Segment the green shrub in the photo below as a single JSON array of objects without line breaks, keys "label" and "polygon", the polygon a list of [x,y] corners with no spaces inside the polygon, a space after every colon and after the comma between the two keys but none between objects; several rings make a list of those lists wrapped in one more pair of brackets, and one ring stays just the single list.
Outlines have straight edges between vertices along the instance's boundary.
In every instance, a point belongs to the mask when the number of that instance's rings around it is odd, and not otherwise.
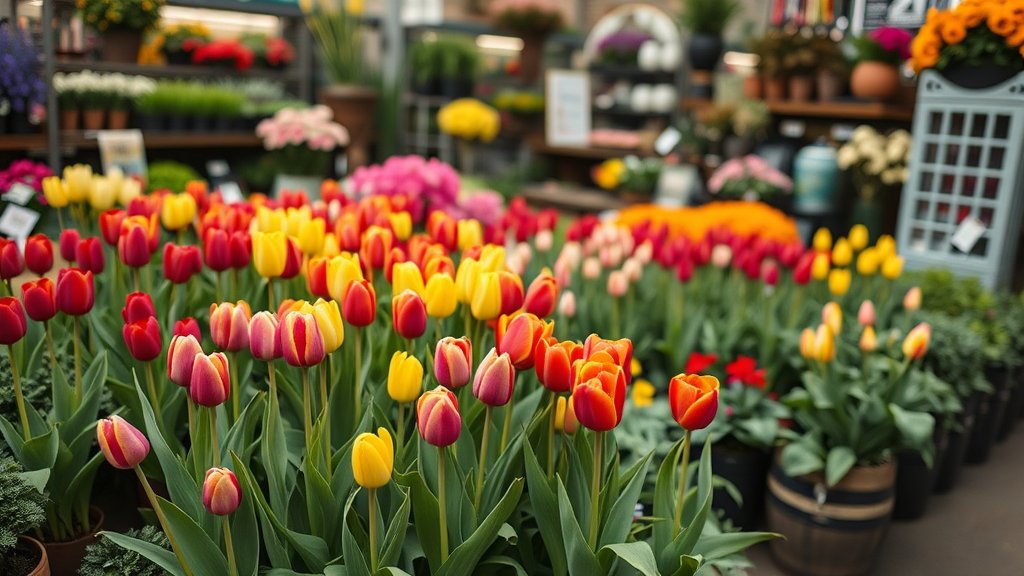
[{"label": "green shrub", "polygon": [[201,179],[201,175],[188,165],[173,161],[160,161],[149,164],[147,176],[147,186],[149,193],[161,189],[167,189],[177,193],[185,190],[186,185],[189,181]]},{"label": "green shrub", "polygon": [[[86,553],[78,572],[79,576],[164,576],[167,572],[135,552],[122,548],[107,538],[102,537],[95,543],[86,548]],[[148,542],[169,550],[170,546],[168,540],[163,532],[152,526],[146,526],[139,530],[130,530],[125,535]]]},{"label": "green shrub", "polygon": [[4,567],[3,559],[7,558],[17,542],[17,537],[42,523],[45,519],[44,509],[47,499],[41,491],[46,482],[46,477],[36,473],[25,473],[19,463],[5,454],[0,453],[0,568]]}]

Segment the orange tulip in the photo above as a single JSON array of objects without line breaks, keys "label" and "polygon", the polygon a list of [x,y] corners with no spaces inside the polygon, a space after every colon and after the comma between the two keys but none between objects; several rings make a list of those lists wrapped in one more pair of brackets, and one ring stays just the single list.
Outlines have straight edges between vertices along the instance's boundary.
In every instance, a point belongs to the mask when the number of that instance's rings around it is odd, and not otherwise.
[{"label": "orange tulip", "polygon": [[584,361],[576,377],[577,382],[573,389],[572,400],[577,419],[583,426],[596,431],[606,431],[615,428],[621,420],[625,398],[626,382],[623,370],[615,364]]},{"label": "orange tulip", "polygon": [[499,318],[496,333],[496,347],[499,353],[507,353],[517,370],[524,370],[534,367],[534,354],[538,344],[541,340],[551,336],[554,328],[554,322],[545,323],[536,316],[528,313],[523,313],[513,316],[503,316]]},{"label": "orange tulip", "polygon": [[535,369],[538,379],[545,388],[554,392],[561,393],[570,391],[573,380],[572,368],[574,363],[583,357],[583,346],[573,341],[556,342],[552,339],[546,338],[540,340],[535,349]]},{"label": "orange tulip", "polygon": [[669,389],[669,403],[675,420],[686,430],[698,430],[707,427],[714,419],[718,405],[719,383],[718,379],[712,376],[705,376],[680,374],[671,379]]},{"label": "orange tulip", "polygon": [[931,328],[929,324],[925,323],[921,323],[916,326],[909,332],[904,340],[902,347],[903,354],[910,360],[917,360],[923,357],[927,351],[930,342],[931,334]]}]

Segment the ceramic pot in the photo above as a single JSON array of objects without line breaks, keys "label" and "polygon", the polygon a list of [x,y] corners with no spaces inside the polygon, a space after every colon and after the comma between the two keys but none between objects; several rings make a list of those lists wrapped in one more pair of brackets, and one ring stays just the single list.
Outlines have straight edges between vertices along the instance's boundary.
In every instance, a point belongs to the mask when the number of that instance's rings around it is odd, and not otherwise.
[{"label": "ceramic pot", "polygon": [[129,114],[128,110],[120,109],[108,110],[107,125],[109,130],[124,130],[128,127]]},{"label": "ceramic pot", "polygon": [[745,98],[749,100],[760,100],[763,96],[763,84],[762,79],[759,75],[756,74],[744,77],[743,84],[743,93]]},{"label": "ceramic pot", "polygon": [[[19,536],[14,549],[14,559],[23,559],[13,567],[14,571],[10,576],[51,576],[51,571],[46,548],[36,539],[26,536]],[[11,559],[5,559],[8,563],[8,568],[13,568],[10,565]],[[39,558],[33,567],[31,562]]]},{"label": "ceramic pot", "polygon": [[77,109],[62,109],[60,112],[60,128],[64,131],[74,131],[79,129],[80,111]]},{"label": "ceramic pot", "polygon": [[88,533],[73,540],[64,542],[50,542],[44,543],[47,555],[50,561],[50,568],[54,576],[75,576],[85,554],[86,547],[97,540],[95,534],[103,529],[104,515],[101,509],[95,506],[90,506],[90,525]]},{"label": "ceramic pot", "polygon": [[888,101],[893,99],[899,94],[901,86],[899,69],[893,65],[871,61],[864,61],[856,65],[851,76],[850,85],[852,94],[858,98],[879,101]]},{"label": "ceramic pot", "polygon": [[346,127],[350,136],[350,144],[347,150],[348,156],[348,165],[350,170],[367,164],[369,157],[368,148],[375,132],[375,115],[378,98],[377,92],[370,88],[354,85],[331,85],[320,91],[319,100],[332,110],[336,122]]},{"label": "ceramic pot", "polygon": [[764,77],[763,83],[764,95],[765,100],[772,102],[782,101],[786,99],[787,85],[787,79],[773,76]]},{"label": "ceramic pot", "polygon": [[137,62],[138,54],[142,41],[142,31],[119,27],[115,27],[102,32],[103,46],[102,54],[104,61],[111,62],[133,64]]},{"label": "ceramic pot", "polygon": [[691,69],[698,71],[711,71],[715,69],[723,52],[724,46],[723,40],[720,35],[698,33],[692,35],[689,42],[689,51],[688,51]]},{"label": "ceramic pot", "polygon": [[843,76],[830,71],[823,70],[818,72],[816,79],[818,100],[822,102],[829,102],[837,100],[841,97],[845,88],[845,80]]}]

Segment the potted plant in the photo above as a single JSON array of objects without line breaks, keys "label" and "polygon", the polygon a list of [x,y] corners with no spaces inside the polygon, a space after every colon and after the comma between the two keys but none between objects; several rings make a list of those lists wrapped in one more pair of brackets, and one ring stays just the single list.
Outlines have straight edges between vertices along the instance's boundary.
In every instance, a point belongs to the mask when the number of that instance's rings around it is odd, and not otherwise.
[{"label": "potted plant", "polygon": [[816,84],[818,101],[829,102],[837,100],[843,95],[850,72],[849,66],[839,44],[827,34],[817,34],[810,40],[809,47],[817,56]]},{"label": "potted plant", "polygon": [[998,315],[1009,336],[1009,346],[1010,372],[1008,381],[1010,397],[1007,405],[1006,412],[998,431],[997,442],[1003,442],[1016,427],[1019,421],[1019,416],[1024,408],[1024,385],[1021,380],[1021,369],[1024,364],[1024,358],[1021,353],[1024,349],[1024,303],[1019,295],[1001,294],[998,301]]},{"label": "potted plant", "polygon": [[772,167],[761,157],[754,155],[749,155],[729,160],[722,164],[707,181],[708,192],[717,199],[756,201],[765,202],[777,207],[787,206],[793,187],[793,182],[789,177]]},{"label": "potted plant", "polygon": [[882,233],[882,215],[886,207],[892,204],[887,199],[898,194],[908,175],[908,164],[911,145],[911,134],[901,128],[888,135],[881,134],[873,126],[863,125],[854,130],[849,141],[840,148],[836,156],[838,167],[850,174],[856,194],[856,199],[851,218],[852,222],[865,225],[873,238]]},{"label": "potted plant", "polygon": [[305,109],[287,108],[278,111],[272,118],[261,121],[255,132],[263,141],[264,148],[269,151],[279,170],[274,189],[304,190],[308,193],[318,192],[321,182],[328,172],[334,151],[349,144],[349,134],[345,128],[332,120],[331,108],[321,105]]},{"label": "potted plant", "polygon": [[280,70],[286,68],[292,63],[295,58],[295,50],[293,45],[283,37],[273,36],[265,39],[260,61],[265,67],[276,70]]},{"label": "potted plant", "polygon": [[523,38],[523,47],[519,56],[519,67],[518,74],[523,84],[533,84],[537,79],[540,72],[546,38],[551,34],[560,30],[564,24],[564,18],[561,6],[555,0],[497,0],[490,3],[490,15],[496,28]]},{"label": "potted plant", "polygon": [[474,143],[479,142],[484,143],[492,141],[499,133],[501,126],[500,116],[496,110],[480,101],[472,98],[461,98],[450,103],[438,110],[437,119],[438,125],[441,132],[455,138],[458,144],[460,156],[461,170],[466,173],[473,173],[475,166],[475,152]]},{"label": "potted plant", "polygon": [[756,143],[762,140],[771,122],[771,114],[768,106],[764,101],[756,100],[744,102],[736,106],[731,118],[731,128],[732,134],[727,136],[723,143],[723,151],[726,158],[737,158],[749,154]]},{"label": "potted plant", "polygon": [[23,30],[10,24],[2,24],[0,28],[0,53],[5,55],[0,61],[0,101],[0,117],[8,117],[8,130],[13,133],[28,133],[34,130],[31,120],[36,111],[45,102],[46,86],[39,73],[39,56]]},{"label": "potted plant", "polygon": [[437,41],[435,49],[439,61],[440,79],[440,94],[452,100],[470,97],[473,92],[475,79],[477,75],[479,66],[479,57],[474,43],[464,39],[450,38]]},{"label": "potted plant", "polygon": [[724,49],[723,31],[731,19],[739,10],[741,4],[734,0],[684,0],[680,18],[682,25],[690,31],[691,35],[687,52],[692,70],[709,72],[715,69]]},{"label": "potted plant", "polygon": [[353,168],[367,164],[369,157],[367,148],[375,129],[375,117],[378,95],[376,90],[368,86],[373,76],[363,57],[363,33],[360,21],[361,3],[348,3],[342,0],[331,0],[327,2],[302,2],[306,22],[319,48],[330,84],[319,92],[319,101],[332,110],[334,119],[346,128],[351,138],[351,143],[347,149],[349,166]]},{"label": "potted plant", "polygon": [[783,59],[783,69],[788,81],[788,88],[789,100],[796,102],[807,102],[812,100],[815,83],[815,76],[820,60],[819,56],[811,39],[801,34],[793,34],[790,39],[790,47]]},{"label": "potted plant", "polygon": [[770,102],[786,100],[787,82],[785,75],[784,60],[790,49],[791,40],[792,36],[778,29],[769,29],[764,36],[754,43],[754,51],[758,56],[757,69],[763,81],[764,99]]},{"label": "potted plant", "polygon": [[432,96],[440,94],[441,61],[440,56],[441,43],[436,41],[430,42],[419,40],[411,48],[409,54],[409,71],[411,75],[411,90],[415,93],[428,96]]},{"label": "potted plant", "polygon": [[111,62],[136,63],[144,32],[154,27],[159,21],[161,8],[164,4],[164,0],[82,0],[77,5],[86,24],[96,29],[101,34],[103,41],[103,60]]},{"label": "potted plant", "polygon": [[60,112],[60,129],[66,131],[78,130],[80,118],[80,97],[75,80],[77,75],[58,72],[53,75],[52,86],[57,95]]},{"label": "potted plant", "polygon": [[603,37],[598,41],[596,51],[596,61],[604,65],[615,66],[634,67],[638,66],[638,54],[641,47],[652,38],[648,33],[638,30],[626,28],[613,32]]},{"label": "potted plant", "polygon": [[508,131],[517,133],[521,136],[527,134],[537,127],[543,115],[545,107],[545,99],[543,94],[535,91],[525,90],[506,89],[497,93],[492,101],[493,105],[502,115],[501,124]]},{"label": "potted plant", "polygon": [[252,50],[237,39],[220,39],[205,43],[195,48],[190,55],[194,65],[209,65],[225,67],[229,67],[239,72],[244,72],[251,68],[255,60],[255,56]]},{"label": "potted plant", "polygon": [[906,30],[892,27],[884,27],[871,31],[867,35],[853,38],[853,43],[856,50],[856,61],[851,78],[851,91],[855,97],[871,100],[888,101],[898,96],[901,86],[899,66],[910,57],[911,36]]},{"label": "potted plant", "polygon": [[169,26],[160,31],[163,39],[163,50],[169,65],[186,65],[192,63],[192,51],[210,40],[211,34],[208,28],[203,23],[183,23]]},{"label": "potted plant", "polygon": [[965,3],[952,9],[929,11],[926,21],[911,44],[911,64],[917,74],[931,68],[959,86],[970,89],[988,88],[1003,82],[1024,70],[1024,56],[1021,52],[1021,46],[1024,41],[1021,31],[1024,27],[1019,18],[1013,18],[1003,13],[1004,5],[997,3]]},{"label": "potted plant", "polygon": [[111,88],[104,80],[103,76],[87,70],[80,73],[76,81],[80,88],[79,92],[82,112],[82,125],[85,130],[102,130],[105,125],[107,108],[113,96]]},{"label": "potted plant", "polygon": [[[165,576],[165,570],[137,552],[117,545],[108,536],[104,536],[86,548],[86,553],[78,572],[78,576],[120,576],[124,575],[141,576]],[[170,553],[170,544],[165,534],[158,528],[148,525],[140,529],[129,530],[122,536],[163,549]]]},{"label": "potted plant", "polygon": [[47,499],[43,491],[47,481],[48,471],[25,472],[17,462],[8,456],[0,454],[0,572],[12,576],[49,576],[50,570],[46,550],[39,541],[24,534],[43,523],[46,518],[44,511]]}]

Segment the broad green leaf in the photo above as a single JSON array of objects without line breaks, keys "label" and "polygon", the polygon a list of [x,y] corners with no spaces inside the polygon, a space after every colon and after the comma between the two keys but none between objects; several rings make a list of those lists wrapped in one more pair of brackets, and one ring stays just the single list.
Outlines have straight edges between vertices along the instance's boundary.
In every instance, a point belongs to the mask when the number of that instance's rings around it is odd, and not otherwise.
[{"label": "broad green leaf", "polygon": [[491,569],[485,573],[497,573],[500,569],[503,573],[507,573],[509,568],[513,570],[516,576],[530,576],[520,563],[511,557],[500,555],[493,555],[483,560],[479,565],[480,568],[488,567]]},{"label": "broad green leaf", "polygon": [[660,576],[654,554],[647,542],[633,542],[629,543],[622,543],[610,544],[601,548],[598,554],[599,559],[603,568],[603,574],[609,574],[616,559],[620,559],[636,569],[642,576]]},{"label": "broad green leaf", "polygon": [[26,470],[36,470],[53,468],[57,460],[60,444],[57,429],[52,429],[44,435],[34,437],[20,446],[21,455],[19,459]]},{"label": "broad green leaf", "polygon": [[923,446],[932,441],[934,425],[934,418],[931,414],[906,410],[895,404],[889,404],[888,407],[895,425],[910,446]]},{"label": "broad green leaf", "polygon": [[358,522],[358,520],[350,517],[352,505],[360,490],[354,490],[347,500],[342,517],[342,545],[346,568],[349,576],[370,576],[370,568],[365,556],[371,555],[367,545],[361,546],[356,540],[349,526],[349,522]]},{"label": "broad green leaf", "polygon": [[600,533],[599,548],[625,542],[633,522],[633,515],[646,478],[647,473],[652,457],[652,453],[641,459],[633,469],[624,489],[617,491],[618,497],[610,510]]},{"label": "broad green leaf", "polygon": [[225,556],[218,546],[197,523],[182,510],[171,502],[158,496],[159,505],[167,521],[169,529],[181,547],[181,551],[190,567],[194,576],[222,576],[227,573],[228,568]]},{"label": "broad green leaf", "polygon": [[558,507],[562,534],[565,545],[565,551],[568,570],[570,576],[591,576],[603,574],[600,563],[588,544],[574,513],[563,483],[558,478],[557,482],[558,498]]},{"label": "broad green leaf", "polygon": [[388,522],[379,560],[381,565],[392,565],[397,563],[402,550],[402,545],[405,540],[408,528],[411,505],[410,490],[397,488],[392,493],[397,492],[402,495],[402,501],[398,509]]},{"label": "broad green leaf", "polygon": [[110,540],[121,547],[139,554],[165,570],[173,576],[184,576],[184,572],[173,552],[151,543],[115,532],[103,531],[99,535]]},{"label": "broad green leaf", "polygon": [[711,447],[705,446],[701,454],[696,495],[698,507],[696,512],[689,522],[685,523],[678,535],[674,538],[667,548],[658,552],[659,565],[663,572],[673,573],[677,568],[677,563],[682,556],[692,554],[693,549],[703,532],[705,523],[711,506],[713,492],[712,488]]},{"label": "broad green leaf", "polygon": [[536,518],[538,528],[550,558],[551,568],[554,576],[565,576],[567,571],[565,553],[565,549],[560,526],[558,503],[554,492],[551,488],[552,482],[547,479],[542,470],[531,445],[526,444],[524,449],[528,491],[533,513]]},{"label": "broad green leaf", "polygon": [[522,494],[524,480],[518,477],[511,485],[503,497],[468,539],[452,551],[447,561],[443,563],[436,576],[458,576],[471,573],[492,543],[497,535],[502,525],[518,505]]},{"label": "broad green leaf", "polygon": [[[234,514],[224,520],[230,520],[235,555],[240,576],[256,576],[259,570],[260,542],[256,519],[254,498],[243,494],[241,504]],[[233,451],[230,455],[236,470],[242,468],[242,462]]]},{"label": "broad green leaf", "polygon": [[676,442],[666,455],[659,468],[656,480],[653,508],[654,521],[652,529],[654,540],[654,548],[659,554],[672,542],[672,536],[675,494],[679,491],[675,481],[677,462],[682,445],[682,440]]},{"label": "broad green leaf", "polygon": [[413,470],[406,474],[395,474],[395,480],[401,485],[409,488],[412,502],[412,509],[415,520],[413,524],[432,572],[439,570],[441,565],[440,556],[439,518],[438,511],[439,507],[437,499],[427,487],[419,471]]},{"label": "broad green leaf", "polygon": [[714,560],[741,552],[756,544],[776,538],[783,538],[781,534],[765,532],[735,532],[731,533],[712,534],[702,536],[695,547],[694,552],[709,560]]},{"label": "broad green leaf", "polygon": [[846,446],[839,446],[831,449],[827,456],[825,466],[826,481],[828,486],[831,487],[839,483],[856,463],[857,459],[856,455],[852,449]]},{"label": "broad green leaf", "polygon": [[795,477],[822,470],[825,465],[824,458],[810,447],[807,443],[798,441],[787,444],[783,449],[780,461],[783,469],[787,475]]},{"label": "broad green leaf", "polygon": [[680,566],[676,571],[672,573],[672,576],[694,576],[704,563],[703,557],[699,556],[684,555],[679,558]]}]

